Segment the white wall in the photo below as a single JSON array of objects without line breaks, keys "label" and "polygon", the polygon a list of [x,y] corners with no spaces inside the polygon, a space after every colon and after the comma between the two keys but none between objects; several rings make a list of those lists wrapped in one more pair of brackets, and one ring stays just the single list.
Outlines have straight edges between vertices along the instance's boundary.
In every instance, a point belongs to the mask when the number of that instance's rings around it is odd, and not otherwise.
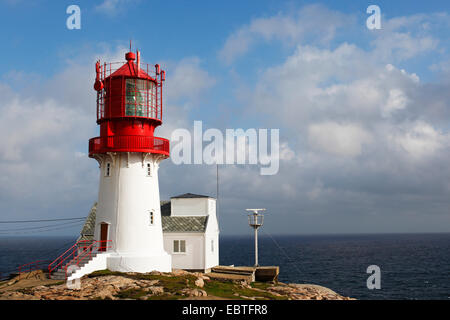
[{"label": "white wall", "polygon": [[[113,252],[123,256],[123,263],[130,259],[129,264],[133,265],[137,258],[148,257],[147,261],[156,261],[153,266],[150,262],[147,270],[171,271],[170,257],[164,252],[160,208],[158,173],[159,163],[162,159],[157,155],[149,155],[145,158],[143,153],[119,153],[111,157],[105,156],[100,157],[100,181],[94,240],[100,240],[100,224],[104,222],[109,224],[108,233],[108,238],[111,242]],[[105,167],[109,161],[111,165],[111,176],[105,176]],[[151,165],[152,172],[151,176],[147,176],[147,162]],[[153,225],[150,224],[150,211],[153,211]],[[165,267],[161,268],[162,260]]]},{"label": "white wall", "polygon": [[208,215],[209,211],[209,198],[171,198],[171,216],[203,216]]},{"label": "white wall", "polygon": [[[201,270],[205,269],[204,266],[204,237],[203,233],[164,233],[164,248],[172,257],[172,268],[177,269],[190,269]],[[173,240],[186,240],[186,253],[173,253]]]},{"label": "white wall", "polygon": [[[205,231],[205,267],[203,268],[207,269],[219,265],[219,228],[216,213],[216,199],[209,199],[209,215],[207,227]],[[211,250],[211,240],[215,241],[214,242],[214,250]]]},{"label": "white wall", "polygon": [[[89,261],[89,262],[82,267],[80,268],[67,278],[68,281],[74,280],[80,278],[85,275],[89,274],[95,271],[107,269],[107,258],[108,258],[110,254],[108,253],[100,253]],[[76,266],[72,266],[77,270]]]},{"label": "white wall", "polygon": [[[204,270],[219,265],[219,229],[216,214],[216,199],[212,198],[171,198],[171,216],[208,216],[208,221],[205,233],[164,233],[164,248],[168,253],[172,255],[172,267],[176,269],[195,269]],[[186,240],[186,254],[173,253],[173,240]],[[214,250],[211,250],[211,239],[214,243]]]}]

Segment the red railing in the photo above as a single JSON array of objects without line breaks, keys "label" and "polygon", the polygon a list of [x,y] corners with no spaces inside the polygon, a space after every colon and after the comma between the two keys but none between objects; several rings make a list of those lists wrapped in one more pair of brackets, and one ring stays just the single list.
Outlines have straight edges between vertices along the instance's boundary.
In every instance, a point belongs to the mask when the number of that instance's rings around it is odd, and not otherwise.
[{"label": "red railing", "polygon": [[78,266],[80,259],[76,258],[88,251],[91,256],[93,250],[94,252],[103,251],[107,251],[105,250],[111,247],[106,244],[112,240],[95,241],[91,240],[80,240],[68,249],[62,254],[48,265],[49,276],[55,271],[64,266],[66,273],[67,271],[67,267],[75,261]]},{"label": "red railing", "polygon": [[[162,83],[163,81],[161,72],[157,74],[154,67],[145,63],[139,63],[139,70],[144,72],[150,77],[143,77],[142,73],[140,77],[137,74],[124,77],[119,75],[115,80],[109,78],[112,74],[124,66],[124,62],[108,63],[100,64],[98,71],[99,81],[104,84],[104,88],[97,92],[97,121],[119,117],[121,118],[130,116],[134,117],[150,119],[162,120]],[[144,79],[145,87],[140,89],[139,93],[144,95],[143,103],[138,107],[143,110],[141,115],[136,109],[133,115],[126,113],[126,96],[131,92],[127,92],[125,84],[126,79]],[[115,103],[120,102],[120,114],[116,114],[119,110],[111,110],[117,108]],[[113,86],[112,81],[119,81],[121,85],[116,87],[117,83]],[[133,62],[134,70],[138,70],[137,63]],[[136,85],[135,87],[135,93],[137,93]]]},{"label": "red railing", "polygon": [[113,246],[110,246],[111,240],[101,240],[97,241],[93,241],[93,243],[87,246],[81,248],[82,252],[78,251],[78,255],[75,257],[64,266],[65,273],[65,277],[67,280],[67,272],[69,267],[74,265],[78,266],[82,262],[88,261],[92,259],[92,254],[94,253],[96,254],[100,252],[104,252],[111,248]]},{"label": "red railing", "polygon": [[[111,63],[103,62],[105,63],[99,65],[99,76],[100,76],[99,80],[103,81],[110,76],[119,69],[125,64],[126,64],[126,60],[121,62],[109,62]],[[139,69],[143,71],[153,79],[157,79],[158,75],[156,74],[156,70],[154,66],[147,63],[140,62],[139,67]],[[133,65],[137,66],[137,62],[135,60]]]},{"label": "red railing", "polygon": [[26,264],[22,265],[18,267],[18,272],[19,274],[36,270],[40,270],[45,269],[45,268],[51,260],[35,260],[37,261],[30,262]]},{"label": "red railing", "polygon": [[170,154],[170,145],[169,140],[160,137],[140,136],[107,136],[105,137],[97,137],[89,140],[89,155],[110,152],[146,152],[163,154],[169,156]]},{"label": "red railing", "polygon": [[48,267],[49,275],[60,267],[65,263],[69,262],[71,258],[75,257],[78,253],[78,249],[81,244],[81,246],[86,245],[92,243],[92,240],[82,240],[77,242],[68,249],[62,254],[49,264]]}]

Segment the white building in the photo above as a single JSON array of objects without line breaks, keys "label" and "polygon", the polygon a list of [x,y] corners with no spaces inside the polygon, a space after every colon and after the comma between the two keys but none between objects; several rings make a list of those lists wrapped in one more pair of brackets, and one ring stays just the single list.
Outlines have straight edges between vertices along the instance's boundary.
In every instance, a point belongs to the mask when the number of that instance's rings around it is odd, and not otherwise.
[{"label": "white building", "polygon": [[[164,251],[172,256],[172,269],[178,269],[202,271],[206,271],[212,267],[219,265],[219,228],[216,213],[216,199],[206,196],[187,193],[176,197],[172,197],[170,201],[161,201],[161,220],[163,236]],[[92,240],[94,237],[96,214],[96,203],[92,209],[81,232],[79,240]],[[151,242],[146,245],[151,246]]]},{"label": "white building", "polygon": [[165,251],[172,255],[172,268],[176,269],[195,270],[207,270],[219,264],[219,230],[216,212],[216,199],[207,196],[197,195],[188,193],[171,198],[170,202],[164,203],[161,208],[161,212],[163,235],[164,247]]}]

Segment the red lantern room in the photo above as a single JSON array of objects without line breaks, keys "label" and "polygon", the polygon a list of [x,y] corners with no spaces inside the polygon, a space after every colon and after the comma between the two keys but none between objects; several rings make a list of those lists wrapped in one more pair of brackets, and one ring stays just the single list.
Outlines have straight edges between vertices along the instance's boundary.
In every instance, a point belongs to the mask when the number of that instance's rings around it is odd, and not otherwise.
[{"label": "red lantern room", "polygon": [[97,122],[100,126],[100,136],[89,140],[89,156],[111,152],[137,152],[156,153],[169,156],[169,140],[162,138],[154,137],[154,129],[162,123],[162,85],[165,80],[165,71],[161,71],[158,64],[151,68],[148,64],[141,64],[139,50],[137,53],[129,52],[125,54],[126,63],[96,63],[96,80],[93,88],[97,91]]}]

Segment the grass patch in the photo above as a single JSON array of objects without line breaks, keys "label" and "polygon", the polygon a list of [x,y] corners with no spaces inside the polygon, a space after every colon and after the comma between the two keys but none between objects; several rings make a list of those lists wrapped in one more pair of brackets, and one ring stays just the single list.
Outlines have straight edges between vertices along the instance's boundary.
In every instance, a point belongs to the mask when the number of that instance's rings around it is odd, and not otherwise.
[{"label": "grass patch", "polygon": [[159,280],[158,285],[163,286],[166,291],[173,293],[185,288],[193,288],[195,287],[194,283],[197,278],[196,276],[187,274],[187,275],[172,276],[163,274],[162,275],[156,274],[139,274],[141,273],[134,274],[130,274],[121,272],[117,272],[108,270],[99,270],[87,275],[90,278],[113,275],[114,276],[122,276],[130,279],[137,280]]},{"label": "grass patch", "polygon": [[[158,286],[162,286],[165,292],[161,295],[150,295],[147,300],[175,300],[185,297],[178,293],[183,289],[188,288],[192,289],[197,288],[195,285],[196,275],[184,274],[174,276],[167,274],[131,274],[120,272],[116,272],[108,270],[100,270],[87,275],[89,278],[113,275],[120,276],[135,280],[158,280]],[[258,299],[285,300],[285,296],[279,297],[267,292],[263,292],[249,288],[244,288],[239,284],[232,281],[210,280],[206,280],[203,288],[209,296],[215,296],[230,299],[245,299],[240,296],[253,297],[261,297]],[[150,293],[142,289],[133,288],[122,291],[115,295],[117,297],[121,299],[138,299]],[[274,285],[273,283],[261,282],[254,282],[250,286],[257,289],[265,290],[269,287]]]},{"label": "grass patch", "polygon": [[129,289],[121,291],[114,296],[117,297],[121,299],[138,299],[143,296],[147,295],[148,293],[142,289]]},{"label": "grass patch", "polygon": [[185,288],[193,288],[195,287],[194,283],[197,277],[190,275],[173,276],[153,275],[140,275],[138,279],[145,280],[159,280],[158,285],[164,287],[164,290],[172,294],[174,294],[179,291]]},{"label": "grass patch", "polygon": [[208,294],[209,295],[226,298],[233,299],[243,299],[233,294],[237,293],[237,285],[230,281],[224,281],[208,280],[210,281],[205,281],[205,284],[203,288]]},{"label": "grass patch", "polygon": [[[90,278],[113,275],[116,276],[121,276],[135,280],[158,280],[158,286],[163,286],[165,293],[162,295],[153,295],[148,298],[148,300],[176,300],[184,296],[178,294],[180,290],[187,288],[196,288],[194,283],[197,278],[196,276],[187,274],[187,275],[172,276],[163,274],[162,275],[156,274],[131,274],[106,270],[102,270],[91,273],[87,276]],[[115,297],[122,299],[138,299],[151,293],[142,289],[127,289],[116,294]]]},{"label": "grass patch", "polygon": [[[219,281],[211,280],[205,282],[204,290],[210,295],[224,298],[235,299],[246,299],[240,296],[253,297],[260,297],[264,299],[279,300],[283,300],[287,298],[281,297],[275,296],[270,293],[266,292],[262,292],[255,290],[241,287],[240,285],[233,282],[227,281]],[[262,283],[256,285],[262,289],[264,289],[264,284]],[[268,284],[266,287],[270,286]],[[240,295],[238,296],[234,294]]]},{"label": "grass patch", "polygon": [[181,298],[185,298],[184,296],[180,296],[171,294],[166,294],[162,295],[153,295],[148,297],[147,300],[177,300]]},{"label": "grass patch", "polygon": [[96,277],[107,276],[111,275],[118,276],[127,276],[127,274],[125,273],[120,272],[112,271],[105,269],[106,270],[102,270],[96,271],[87,275],[88,278],[92,278]]},{"label": "grass patch", "polygon": [[245,288],[240,288],[237,292],[241,295],[249,297],[261,297],[258,299],[267,300],[265,299],[274,300],[286,300],[286,297],[281,297],[270,294],[272,293],[267,292],[263,292],[251,289]]},{"label": "grass patch", "polygon": [[259,288],[257,289],[268,290],[266,289],[273,286],[276,284],[269,282],[254,282],[250,284],[253,288]]}]

